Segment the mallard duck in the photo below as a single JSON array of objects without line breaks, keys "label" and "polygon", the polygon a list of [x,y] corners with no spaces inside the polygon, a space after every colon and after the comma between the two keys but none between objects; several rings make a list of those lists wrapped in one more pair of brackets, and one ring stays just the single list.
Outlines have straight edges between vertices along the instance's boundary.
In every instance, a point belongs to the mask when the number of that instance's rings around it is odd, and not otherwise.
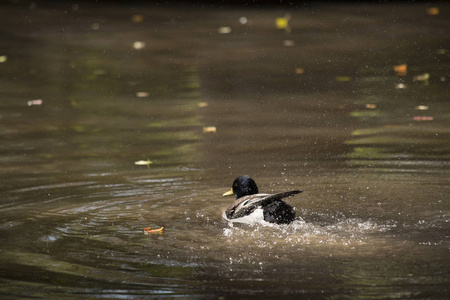
[{"label": "mallard duck", "polygon": [[296,214],[294,208],[283,201],[282,199],[302,192],[303,191],[296,190],[274,194],[260,194],[257,186],[254,180],[249,175],[243,175],[236,178],[233,183],[231,190],[223,194],[223,196],[235,195],[236,201],[226,209],[225,216],[229,219],[235,219],[250,215],[257,209],[262,209],[263,211],[264,220],[271,223],[282,224],[287,224],[292,222],[295,218]]}]

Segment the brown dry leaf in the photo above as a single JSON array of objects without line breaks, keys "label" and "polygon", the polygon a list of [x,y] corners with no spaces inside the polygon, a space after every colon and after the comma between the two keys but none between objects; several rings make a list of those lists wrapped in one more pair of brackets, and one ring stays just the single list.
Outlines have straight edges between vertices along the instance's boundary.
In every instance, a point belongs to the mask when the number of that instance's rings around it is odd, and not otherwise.
[{"label": "brown dry leaf", "polygon": [[430,15],[438,15],[439,13],[439,8],[435,7],[431,7],[427,8],[427,14]]}]

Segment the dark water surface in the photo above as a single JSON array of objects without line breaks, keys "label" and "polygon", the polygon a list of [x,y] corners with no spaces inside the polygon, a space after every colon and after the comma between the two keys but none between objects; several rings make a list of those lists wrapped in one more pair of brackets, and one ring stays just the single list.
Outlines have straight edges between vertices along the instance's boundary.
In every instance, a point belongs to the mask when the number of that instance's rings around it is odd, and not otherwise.
[{"label": "dark water surface", "polygon": [[[309,5],[298,8],[242,8],[143,7],[76,4],[46,7],[36,4],[0,5],[0,294],[2,298],[189,298],[238,299],[265,298],[354,299],[358,298],[447,299],[450,295],[450,226],[449,222],[450,96],[450,4],[437,3],[438,14],[425,5]],[[241,173],[253,176],[264,193],[300,188],[306,192],[287,200],[297,208],[298,221],[284,226],[227,224],[220,214],[232,199],[220,197]],[[289,28],[276,29],[276,18],[290,15]],[[144,227],[163,227],[163,234],[144,235]],[[153,160],[149,168],[134,161]]]}]

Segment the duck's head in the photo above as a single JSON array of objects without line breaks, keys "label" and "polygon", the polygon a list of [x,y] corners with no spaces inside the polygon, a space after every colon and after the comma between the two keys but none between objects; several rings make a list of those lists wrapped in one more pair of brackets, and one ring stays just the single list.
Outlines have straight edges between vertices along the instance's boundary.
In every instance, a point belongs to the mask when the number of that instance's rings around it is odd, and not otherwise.
[{"label": "duck's head", "polygon": [[227,192],[222,195],[224,196],[235,195],[236,199],[238,199],[244,196],[249,195],[258,194],[258,188],[255,182],[250,176],[246,175],[243,175],[238,177],[233,181],[232,188]]}]

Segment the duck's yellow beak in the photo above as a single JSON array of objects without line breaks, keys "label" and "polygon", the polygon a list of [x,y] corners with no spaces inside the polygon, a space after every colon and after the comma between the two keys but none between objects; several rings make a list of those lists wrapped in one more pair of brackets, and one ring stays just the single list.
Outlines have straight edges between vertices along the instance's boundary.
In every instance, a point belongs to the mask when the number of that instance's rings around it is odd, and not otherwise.
[{"label": "duck's yellow beak", "polygon": [[230,190],[224,193],[223,196],[228,196],[233,195],[233,191],[231,188]]}]

